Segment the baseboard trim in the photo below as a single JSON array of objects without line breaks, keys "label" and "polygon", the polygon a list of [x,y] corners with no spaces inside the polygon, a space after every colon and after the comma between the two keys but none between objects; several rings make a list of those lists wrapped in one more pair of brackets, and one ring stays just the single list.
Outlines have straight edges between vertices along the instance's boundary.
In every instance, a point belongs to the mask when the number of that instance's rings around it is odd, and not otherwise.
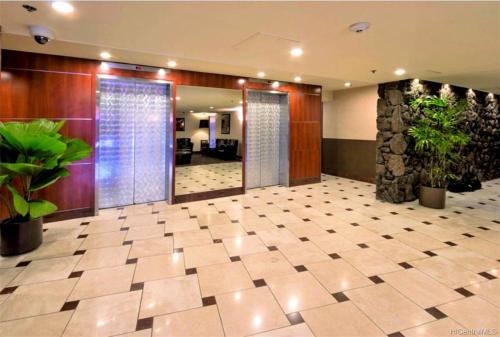
[{"label": "baseboard trim", "polygon": [[190,202],[217,198],[230,196],[244,194],[244,191],[243,187],[237,187],[235,188],[231,188],[213,191],[201,192],[183,195],[178,195],[173,198],[173,202],[174,204]]},{"label": "baseboard trim", "polygon": [[44,222],[47,223],[64,220],[67,220],[77,218],[93,216],[95,215],[95,210],[92,208],[85,208],[81,209],[78,209],[59,211],[50,215],[44,217]]},{"label": "baseboard trim", "polygon": [[319,176],[317,177],[311,177],[295,179],[290,179],[289,184],[290,187],[295,186],[310,184],[316,183],[320,183],[321,181],[321,177]]}]

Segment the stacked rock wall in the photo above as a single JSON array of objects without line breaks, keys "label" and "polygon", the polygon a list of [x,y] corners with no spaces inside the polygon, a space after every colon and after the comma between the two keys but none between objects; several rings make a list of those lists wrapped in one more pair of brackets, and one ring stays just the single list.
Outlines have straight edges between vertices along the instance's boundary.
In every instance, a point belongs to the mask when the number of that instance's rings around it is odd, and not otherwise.
[{"label": "stacked rock wall", "polygon": [[409,107],[412,99],[429,95],[445,96],[451,100],[459,100],[466,99],[468,103],[462,128],[471,138],[471,143],[464,148],[462,154],[463,160],[454,168],[457,174],[461,176],[466,173],[477,177],[481,180],[487,180],[500,177],[500,125],[498,104],[500,100],[500,96],[439,83],[415,80],[402,81],[380,84],[378,92],[379,96],[377,104],[376,171],[377,198],[388,202],[399,203],[416,199],[422,168],[422,159],[413,149],[413,141],[408,134],[408,129],[414,119],[420,117]]}]

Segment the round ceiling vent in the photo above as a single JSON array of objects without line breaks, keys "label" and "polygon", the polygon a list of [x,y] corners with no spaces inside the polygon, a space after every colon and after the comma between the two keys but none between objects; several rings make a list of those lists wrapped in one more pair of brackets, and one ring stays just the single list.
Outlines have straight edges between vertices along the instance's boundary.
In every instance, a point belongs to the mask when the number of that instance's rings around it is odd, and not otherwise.
[{"label": "round ceiling vent", "polygon": [[356,33],[360,33],[366,30],[370,27],[370,23],[366,22],[358,22],[349,26],[349,30]]}]

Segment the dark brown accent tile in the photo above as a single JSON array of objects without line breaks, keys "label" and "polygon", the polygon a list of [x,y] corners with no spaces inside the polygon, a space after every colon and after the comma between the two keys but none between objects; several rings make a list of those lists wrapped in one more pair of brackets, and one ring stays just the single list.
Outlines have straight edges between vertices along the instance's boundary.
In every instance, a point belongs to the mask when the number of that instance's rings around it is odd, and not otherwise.
[{"label": "dark brown accent tile", "polygon": [[299,266],[294,266],[294,267],[298,272],[302,272],[307,271],[307,268],[303,265],[297,265]]},{"label": "dark brown accent tile", "polygon": [[208,203],[208,206],[214,206],[214,203]]},{"label": "dark brown accent tile", "polygon": [[332,229],[328,229],[327,232],[331,234],[336,233],[336,231]]},{"label": "dark brown accent tile", "polygon": [[410,269],[414,267],[413,266],[406,262],[397,263],[400,265],[400,266],[406,269]]},{"label": "dark brown accent tile", "polygon": [[78,235],[77,239],[78,237],[78,239],[87,238],[88,234],[79,234],[81,235]]},{"label": "dark brown accent tile", "polygon": [[442,219],[448,219],[448,217],[444,216],[438,216]]},{"label": "dark brown accent tile", "polygon": [[65,302],[60,311],[65,311],[72,310],[76,309],[79,303],[79,300],[74,301],[66,302]]},{"label": "dark brown accent tile", "polygon": [[238,256],[233,256],[231,257],[230,258],[231,262],[234,262],[241,261],[241,258]]},{"label": "dark brown accent tile", "polygon": [[266,286],[267,285],[264,279],[256,279],[258,280],[253,280],[253,282],[255,286],[255,287],[259,287]]},{"label": "dark brown accent tile", "polygon": [[90,225],[89,224],[89,222],[83,222],[79,225],[84,226]]},{"label": "dark brown accent tile", "polygon": [[3,295],[12,293],[19,287],[17,286],[14,286],[10,287],[5,287],[0,293],[0,295]]},{"label": "dark brown accent tile", "polygon": [[464,288],[458,288],[456,289],[455,290],[455,291],[462,295],[466,297],[470,297],[474,295],[473,293]]},{"label": "dark brown accent tile", "polygon": [[231,223],[239,223],[239,220],[231,220]]},{"label": "dark brown accent tile", "polygon": [[217,212],[220,214],[225,214],[226,213],[223,209],[222,211]]},{"label": "dark brown accent tile", "polygon": [[220,239],[213,239],[213,243],[215,244],[220,243],[222,243],[222,240]]},{"label": "dark brown accent tile", "polygon": [[185,269],[185,271],[186,275],[197,274],[197,269],[195,268],[187,268],[189,269]]},{"label": "dark brown accent tile", "polygon": [[349,301],[349,298],[342,292],[338,292],[331,295],[338,301],[336,302],[342,302]]},{"label": "dark brown accent tile", "polygon": [[182,209],[180,210],[188,210],[188,207],[184,206],[180,208]]},{"label": "dark brown accent tile", "polygon": [[159,214],[159,211],[153,211],[152,214]]},{"label": "dark brown accent tile", "polygon": [[326,216],[333,216],[333,214],[331,213],[325,213]]},{"label": "dark brown accent tile", "polygon": [[376,276],[372,276],[368,277],[371,281],[375,283],[375,284],[384,283],[383,279],[382,279],[378,276],[374,275]]},{"label": "dark brown accent tile", "polygon": [[69,278],[74,278],[81,277],[83,273],[83,271],[74,271],[73,273],[72,271],[68,277]]},{"label": "dark brown accent tile", "polygon": [[428,221],[425,221],[421,222],[427,225],[431,225],[432,223]]},{"label": "dark brown accent tile", "polygon": [[467,237],[470,238],[474,237],[475,236],[469,233],[463,233],[462,235]]},{"label": "dark brown accent tile", "polygon": [[200,226],[200,229],[205,230],[209,229],[208,228],[208,226]]},{"label": "dark brown accent tile", "polygon": [[351,223],[349,224],[355,227],[360,226],[358,223]]},{"label": "dark brown accent tile", "polygon": [[357,245],[360,246],[358,247],[365,249],[365,248],[369,248],[369,246],[367,244],[363,243]]},{"label": "dark brown accent tile", "polygon": [[476,227],[478,228],[486,231],[490,229],[483,226],[478,226],[480,227]]},{"label": "dark brown accent tile", "polygon": [[376,217],[371,217],[371,219],[376,220],[380,220],[380,218]]},{"label": "dark brown accent tile", "polygon": [[249,231],[248,233],[247,231],[247,235],[255,235],[257,234],[253,231]]},{"label": "dark brown accent tile", "polygon": [[406,337],[400,332],[394,332],[396,333],[392,333],[386,336],[390,337]]},{"label": "dark brown accent tile", "polygon": [[120,228],[120,231],[125,231],[129,230],[129,227],[124,227]]},{"label": "dark brown accent tile", "polygon": [[192,219],[197,219],[197,216],[195,215],[190,215],[189,218]]},{"label": "dark brown accent tile", "polygon": [[141,283],[132,283],[130,289],[130,291],[142,290],[144,287],[144,282],[139,282]]},{"label": "dark brown accent tile", "polygon": [[139,319],[137,321],[136,327],[136,331],[151,329],[153,326],[154,317],[149,317],[145,318]]},{"label": "dark brown accent tile", "polygon": [[115,209],[120,210],[124,210],[125,207],[118,207]]},{"label": "dark brown accent tile", "polygon": [[284,209],[283,212],[290,212],[290,210],[286,209]]},{"label": "dark brown accent tile", "polygon": [[349,211],[353,211],[353,209],[351,208],[346,208],[345,210]]},{"label": "dark brown accent tile", "polygon": [[259,214],[259,217],[263,218],[267,216],[264,214]]},{"label": "dark brown accent tile", "polygon": [[284,228],[286,227],[282,224],[277,225],[278,228]]},{"label": "dark brown accent tile", "polygon": [[390,214],[394,215],[398,215],[398,213],[393,211],[391,211]]},{"label": "dark brown accent tile", "polygon": [[183,253],[183,248],[182,247],[180,248],[174,248],[173,251],[175,253]]},{"label": "dark brown accent tile", "polygon": [[173,236],[173,233],[169,232],[170,233],[164,233],[164,237],[168,237]]},{"label": "dark brown accent tile", "polygon": [[493,223],[500,224],[500,221],[496,220],[492,220]]},{"label": "dark brown accent tile", "polygon": [[451,241],[448,241],[444,242],[444,243],[450,246],[457,246],[457,244]]},{"label": "dark brown accent tile", "polygon": [[309,222],[312,221],[308,218],[303,218],[302,220],[305,222]]},{"label": "dark brown accent tile", "polygon": [[382,235],[383,238],[388,239],[392,239],[394,238],[390,235]]},{"label": "dark brown accent tile", "polygon": [[336,253],[331,253],[333,254],[327,254],[333,259],[338,259],[342,257]]},{"label": "dark brown accent tile", "polygon": [[489,272],[481,272],[478,274],[484,277],[489,280],[496,279],[497,277],[488,273]]},{"label": "dark brown accent tile", "polygon": [[408,228],[404,228],[404,230],[410,232],[415,231],[411,228],[407,227]]},{"label": "dark brown accent tile", "polygon": [[435,307],[431,307],[424,310],[435,318],[439,320],[447,317],[447,315]]},{"label": "dark brown accent tile", "polygon": [[279,249],[275,246],[269,246],[267,247],[269,251],[276,251]]},{"label": "dark brown accent tile", "polygon": [[43,228],[43,232],[45,232],[49,230],[47,228]]},{"label": "dark brown accent tile", "polygon": [[157,224],[164,224],[167,222],[163,220],[161,221],[157,221]]},{"label": "dark brown accent tile", "polygon": [[127,218],[127,216],[119,216],[118,218],[119,220],[123,220]]},{"label": "dark brown accent tile", "polygon": [[30,261],[23,261],[19,262],[16,266],[17,267],[23,267],[28,265],[32,262]]},{"label": "dark brown accent tile", "polygon": [[83,255],[84,254],[86,250],[79,250],[75,251],[73,255]]},{"label": "dark brown accent tile", "polygon": [[303,237],[299,238],[301,241],[306,242],[304,241],[308,241],[310,240],[306,237]]},{"label": "dark brown accent tile", "polygon": [[305,205],[306,208],[311,208],[313,206],[309,205]]},{"label": "dark brown accent tile", "polygon": [[324,203],[328,204],[332,203],[329,201],[324,201]]},{"label": "dark brown accent tile", "polygon": [[244,209],[250,209],[250,206],[244,206]]},{"label": "dark brown accent tile", "polygon": [[295,313],[290,313],[286,315],[288,320],[292,326],[293,325],[304,323],[304,321],[300,313],[298,312],[293,312]]},{"label": "dark brown accent tile", "polygon": [[204,297],[202,298],[202,302],[203,306],[207,306],[216,305],[216,300],[215,296],[207,296],[209,297]]},{"label": "dark brown accent tile", "polygon": [[138,260],[137,258],[130,258],[132,259],[127,259],[126,262],[126,264],[136,264]]},{"label": "dark brown accent tile", "polygon": [[411,207],[407,207],[408,210],[415,210],[415,209]]},{"label": "dark brown accent tile", "polygon": [[122,245],[132,245],[133,244],[133,240],[125,240],[127,241],[123,241]]},{"label": "dark brown accent tile", "polygon": [[436,254],[431,251],[423,251],[423,253],[429,256],[434,257],[432,256],[437,256],[437,254]]},{"label": "dark brown accent tile", "polygon": [[458,214],[462,214],[462,212],[458,211],[454,211],[454,213]]}]

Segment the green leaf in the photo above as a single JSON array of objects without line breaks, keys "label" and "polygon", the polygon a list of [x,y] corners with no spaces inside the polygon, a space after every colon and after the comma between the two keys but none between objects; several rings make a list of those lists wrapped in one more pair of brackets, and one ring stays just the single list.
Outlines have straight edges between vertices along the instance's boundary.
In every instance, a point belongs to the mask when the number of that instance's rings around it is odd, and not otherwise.
[{"label": "green leaf", "polygon": [[41,217],[54,213],[57,209],[56,205],[48,201],[44,200],[34,200],[29,202],[29,209],[30,217],[31,219],[35,219]]},{"label": "green leaf", "polygon": [[29,205],[27,201],[22,197],[12,185],[6,185],[7,189],[12,193],[14,205],[15,210],[21,215],[24,216],[28,213],[29,209]]},{"label": "green leaf", "polygon": [[34,177],[32,181],[31,180],[31,185],[29,189],[30,192],[36,191],[46,187],[54,183],[58,180],[63,177],[69,176],[69,171],[64,168],[57,168],[59,169],[49,170],[45,171],[38,175]]},{"label": "green leaf", "polygon": [[6,185],[6,184],[10,182],[10,177],[7,175],[0,175],[0,186]]},{"label": "green leaf", "polygon": [[78,139],[68,139],[66,143],[67,147],[66,151],[59,159],[61,167],[69,164],[69,163],[80,160],[87,157],[92,153],[92,149],[87,143],[82,140]]},{"label": "green leaf", "polygon": [[13,177],[17,175],[28,176],[32,176],[37,174],[43,170],[43,167],[39,165],[24,163],[0,163],[0,174],[7,174]]}]

